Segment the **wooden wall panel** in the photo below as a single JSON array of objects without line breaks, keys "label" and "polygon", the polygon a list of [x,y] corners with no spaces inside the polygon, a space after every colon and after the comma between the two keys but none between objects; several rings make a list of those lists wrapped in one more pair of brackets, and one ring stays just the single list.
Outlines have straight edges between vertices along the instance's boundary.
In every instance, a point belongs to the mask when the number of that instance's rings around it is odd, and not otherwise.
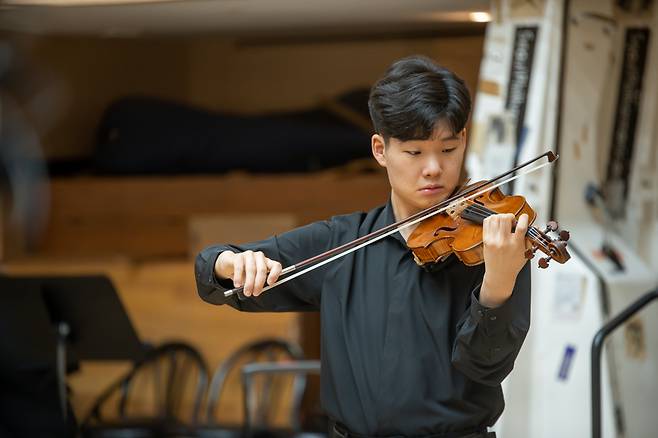
[{"label": "wooden wall panel", "polygon": [[73,178],[55,179],[52,183],[52,203],[49,227],[37,253],[43,255],[68,257],[123,255],[142,259],[151,257],[186,257],[190,248],[189,221],[202,215],[279,214],[292,216],[297,225],[326,219],[334,215],[369,209],[386,202],[390,190],[385,175],[380,172],[369,174],[344,174],[334,171],[315,174],[285,175],[251,175],[237,174],[218,177],[138,178]]}]

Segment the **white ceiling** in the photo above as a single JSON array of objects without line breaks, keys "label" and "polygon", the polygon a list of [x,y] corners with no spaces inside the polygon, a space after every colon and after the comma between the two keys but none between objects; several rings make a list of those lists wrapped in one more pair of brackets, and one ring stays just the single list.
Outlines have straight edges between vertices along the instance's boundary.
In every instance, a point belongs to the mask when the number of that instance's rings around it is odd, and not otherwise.
[{"label": "white ceiling", "polygon": [[63,6],[68,2],[64,0],[0,0],[0,29],[12,31],[42,34],[79,34],[131,36],[162,34],[220,33],[234,35],[275,33],[345,31],[355,32],[361,30],[383,33],[400,29],[429,29],[447,23],[468,22],[470,12],[489,10],[489,0],[236,0],[203,0],[137,1],[130,4],[98,5],[111,2],[107,0],[76,0],[88,5]]}]

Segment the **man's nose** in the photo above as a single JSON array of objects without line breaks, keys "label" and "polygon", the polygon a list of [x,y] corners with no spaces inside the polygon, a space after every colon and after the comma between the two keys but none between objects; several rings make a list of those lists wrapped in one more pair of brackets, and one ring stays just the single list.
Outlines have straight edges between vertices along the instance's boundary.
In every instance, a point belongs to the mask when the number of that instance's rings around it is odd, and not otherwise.
[{"label": "man's nose", "polygon": [[429,157],[425,163],[423,171],[424,176],[429,177],[434,177],[440,175],[442,171],[440,160],[434,157]]}]

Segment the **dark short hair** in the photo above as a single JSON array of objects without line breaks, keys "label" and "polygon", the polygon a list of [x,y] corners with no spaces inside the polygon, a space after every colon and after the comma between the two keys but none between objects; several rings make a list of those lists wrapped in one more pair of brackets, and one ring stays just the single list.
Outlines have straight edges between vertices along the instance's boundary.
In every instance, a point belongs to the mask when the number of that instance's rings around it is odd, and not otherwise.
[{"label": "dark short hair", "polygon": [[431,137],[437,122],[441,120],[446,121],[455,134],[461,131],[465,126],[471,110],[471,98],[464,81],[449,70],[440,66],[427,57],[417,55],[404,58],[393,63],[382,78],[377,81],[371,89],[368,104],[370,115],[375,131],[387,140],[391,137],[404,141],[413,140],[425,140]]}]

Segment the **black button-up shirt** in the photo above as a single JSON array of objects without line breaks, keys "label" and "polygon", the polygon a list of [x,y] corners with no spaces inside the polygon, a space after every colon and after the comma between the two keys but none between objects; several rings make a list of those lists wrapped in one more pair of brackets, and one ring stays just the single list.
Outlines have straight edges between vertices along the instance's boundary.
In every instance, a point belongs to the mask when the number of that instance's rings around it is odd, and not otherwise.
[{"label": "black button-up shirt", "polygon": [[492,425],[502,412],[504,404],[500,383],[511,370],[529,327],[530,317],[530,264],[526,264],[517,277],[512,296],[500,307],[491,310],[477,302],[485,265],[468,267],[452,256],[428,269],[419,268],[401,235],[396,233],[262,294],[242,301],[233,296],[225,298],[222,292],[233,286],[231,280],[219,281],[214,276],[214,264],[221,251],[259,251],[286,267],[379,229],[395,221],[390,200],[387,205],[362,213],[338,216],[302,227],[262,241],[238,246],[224,245],[208,247],[197,256],[195,267],[198,292],[202,299],[212,304],[228,304],[242,311],[321,311],[321,401],[328,415],[354,432],[367,435],[422,435],[467,431]]}]

